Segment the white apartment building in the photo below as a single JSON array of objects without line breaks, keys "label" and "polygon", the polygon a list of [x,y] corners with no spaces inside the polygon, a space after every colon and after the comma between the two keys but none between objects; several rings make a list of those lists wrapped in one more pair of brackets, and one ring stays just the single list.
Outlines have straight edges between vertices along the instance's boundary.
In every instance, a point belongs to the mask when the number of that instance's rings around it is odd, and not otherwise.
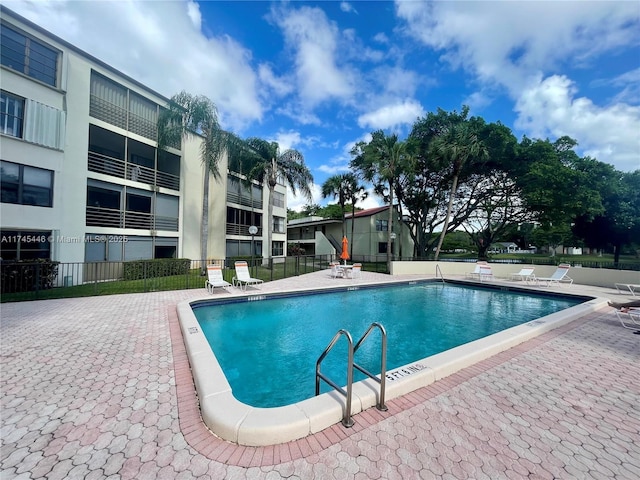
[{"label": "white apartment building", "polygon": [[[1,233],[0,254],[5,261],[44,258],[65,262],[113,262],[157,258],[181,258],[200,259],[200,237],[204,170],[200,157],[200,139],[187,139],[163,152],[157,149],[157,117],[170,100],[1,5],[0,135],[1,193],[0,217]],[[227,158],[222,158],[219,171],[227,174],[223,180],[210,179],[208,259],[219,259],[241,255],[282,256],[286,254],[286,188],[278,184],[274,197],[274,222],[271,249],[262,243],[267,211],[268,189],[256,184],[249,188],[227,169]],[[251,225],[258,227],[258,233],[252,237],[248,232]]]}]

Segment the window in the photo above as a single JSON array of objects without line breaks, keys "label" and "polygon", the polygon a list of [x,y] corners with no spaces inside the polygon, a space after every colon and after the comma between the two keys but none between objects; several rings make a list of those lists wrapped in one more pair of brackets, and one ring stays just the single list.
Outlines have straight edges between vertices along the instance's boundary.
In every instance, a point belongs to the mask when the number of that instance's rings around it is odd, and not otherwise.
[{"label": "window", "polygon": [[274,215],[273,222],[273,232],[278,233],[285,233],[285,219],[282,217],[275,217]]},{"label": "window", "polygon": [[284,242],[282,241],[275,241],[273,242],[272,243],[272,256],[280,256],[284,255]]},{"label": "window", "polygon": [[272,205],[278,207],[284,208],[285,206],[285,196],[283,193],[277,192],[273,192],[272,199]]},{"label": "window", "polygon": [[376,231],[388,231],[388,220],[376,220]]},{"label": "window", "polygon": [[2,65],[10,68],[42,82],[55,87],[57,82],[57,74],[58,52],[42,43],[27,36],[2,24],[2,31],[0,40],[1,60]]},{"label": "window", "polygon": [[13,163],[4,161],[0,161],[1,181],[1,202],[8,203],[46,207],[52,207],[53,185],[53,172],[48,170]]},{"label": "window", "polygon": [[0,133],[19,138],[23,137],[24,102],[24,99],[2,91],[1,93],[0,122]]},{"label": "window", "polygon": [[378,253],[381,254],[386,254],[387,252],[387,242],[379,242],[378,245]]},{"label": "window", "polygon": [[20,260],[42,258],[50,258],[51,252],[50,243],[51,231],[18,231],[2,230],[0,233],[0,257],[4,260]]}]

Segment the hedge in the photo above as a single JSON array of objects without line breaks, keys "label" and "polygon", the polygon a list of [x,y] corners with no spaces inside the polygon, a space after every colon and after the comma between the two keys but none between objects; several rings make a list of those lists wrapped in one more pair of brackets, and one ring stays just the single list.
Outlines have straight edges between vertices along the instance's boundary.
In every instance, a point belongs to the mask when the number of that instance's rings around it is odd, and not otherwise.
[{"label": "hedge", "polygon": [[124,262],[123,267],[123,280],[139,280],[141,279],[188,274],[191,266],[191,260],[184,258],[177,259],[173,258],[163,259],[139,260]]},{"label": "hedge", "polygon": [[58,273],[58,266],[60,262],[47,259],[27,259],[29,260],[6,261],[0,261],[0,277],[1,293],[13,293],[35,291],[39,290],[50,289],[54,286]]}]

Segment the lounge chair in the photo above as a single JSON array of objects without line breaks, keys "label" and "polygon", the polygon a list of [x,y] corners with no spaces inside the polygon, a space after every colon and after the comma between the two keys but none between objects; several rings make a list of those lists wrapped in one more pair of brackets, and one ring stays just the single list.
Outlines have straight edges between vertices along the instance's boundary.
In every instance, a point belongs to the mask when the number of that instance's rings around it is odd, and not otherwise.
[{"label": "lounge chair", "polygon": [[[626,309],[616,309],[615,313],[618,319],[624,328],[632,330],[637,330],[633,333],[640,334],[640,308],[628,308]],[[625,323],[625,317],[632,323]]]},{"label": "lounge chair", "polygon": [[488,265],[480,265],[479,279],[482,283],[483,280],[492,280],[493,278],[492,270],[490,266]]},{"label": "lounge chair", "polygon": [[525,281],[529,284],[529,281],[535,281],[534,267],[523,267],[519,272],[511,274],[511,280],[518,280]]},{"label": "lounge chair", "polygon": [[574,280],[567,275],[570,267],[570,265],[566,264],[560,264],[555,271],[552,276],[548,277],[536,277],[536,281],[539,286],[542,282],[547,286],[555,285],[559,286],[563,283],[568,283],[570,286]]},{"label": "lounge chair", "polygon": [[221,266],[213,265],[208,265],[207,268],[208,279],[205,282],[205,287],[209,293],[213,293],[214,288],[225,288],[231,286],[231,284],[223,279],[222,270]]},{"label": "lounge chair", "polygon": [[251,277],[250,274],[247,262],[245,261],[236,261],[235,266],[236,275],[232,281],[234,285],[241,289],[246,290],[248,285],[257,285],[263,283],[263,280]]},{"label": "lounge chair", "polygon": [[488,266],[487,262],[483,261],[478,261],[473,272],[468,272],[465,276],[472,278],[476,278],[480,279],[480,270],[481,266]]},{"label": "lounge chair", "polygon": [[614,283],[615,287],[619,293],[623,294],[627,294],[627,290],[629,292],[634,296],[636,296],[636,292],[640,293],[640,284],[639,284]]}]

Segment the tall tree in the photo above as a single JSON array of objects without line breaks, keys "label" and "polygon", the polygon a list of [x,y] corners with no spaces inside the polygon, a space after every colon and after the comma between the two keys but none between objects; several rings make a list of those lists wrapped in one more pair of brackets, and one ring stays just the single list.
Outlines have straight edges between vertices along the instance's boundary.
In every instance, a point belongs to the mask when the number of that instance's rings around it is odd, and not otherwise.
[{"label": "tall tree", "polygon": [[341,210],[342,232],[342,236],[346,237],[345,216],[347,195],[349,194],[349,185],[346,176],[347,175],[340,174],[329,177],[322,185],[321,190],[322,197],[325,198],[332,197],[333,199],[337,199]]},{"label": "tall tree", "polygon": [[488,159],[488,151],[483,142],[479,139],[476,131],[467,123],[459,123],[461,124],[452,125],[445,134],[436,138],[432,144],[433,154],[445,161],[450,172],[451,182],[447,210],[443,227],[436,249],[435,256],[435,260],[438,260],[439,255],[443,241],[449,226],[451,213],[457,192],[458,182],[464,168],[468,162],[479,159]]},{"label": "tall tree", "polygon": [[239,150],[233,152],[238,157],[237,161],[243,165],[249,180],[255,180],[268,186],[269,192],[266,242],[270,258],[272,249],[271,243],[273,223],[273,193],[279,180],[282,180],[295,196],[299,190],[307,200],[312,200],[311,187],[313,183],[313,176],[305,164],[303,154],[291,148],[281,153],[278,142],[269,142],[259,138],[253,137],[246,140]]},{"label": "tall tree", "polygon": [[179,147],[183,136],[191,137],[198,136],[202,138],[201,151],[201,160],[204,165],[201,234],[200,244],[201,250],[201,260],[206,261],[207,257],[208,234],[209,228],[209,187],[211,174],[216,179],[220,178],[219,163],[222,157],[238,139],[230,133],[223,131],[219,124],[216,105],[206,96],[192,94],[182,91],[172,97],[168,107],[161,112],[158,122],[158,149],[163,150],[170,146]]},{"label": "tall tree", "polygon": [[399,140],[397,134],[386,135],[381,129],[372,133],[372,139],[368,142],[358,142],[351,151],[353,158],[351,162],[351,167],[360,172],[365,180],[370,181],[379,187],[384,186],[389,204],[387,242],[387,264],[390,269],[392,241],[394,201],[395,184],[408,156],[407,143]]},{"label": "tall tree", "polygon": [[351,232],[350,255],[352,259],[353,257],[355,220],[356,204],[364,200],[369,196],[365,186],[359,183],[358,178],[355,174],[351,173],[345,174],[348,186],[347,200],[351,203]]}]

